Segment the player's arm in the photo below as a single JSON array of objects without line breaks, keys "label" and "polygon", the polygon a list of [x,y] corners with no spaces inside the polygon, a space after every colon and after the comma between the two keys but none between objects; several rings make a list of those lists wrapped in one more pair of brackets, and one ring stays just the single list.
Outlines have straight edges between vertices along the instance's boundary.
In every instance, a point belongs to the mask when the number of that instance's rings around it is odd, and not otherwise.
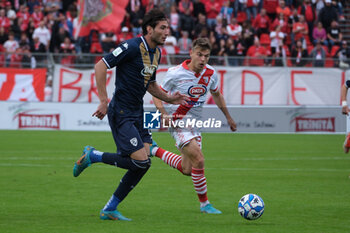
[{"label": "player's arm", "polygon": [[226,118],[231,130],[234,131],[238,130],[235,122],[229,113],[227,108],[226,103],[222,95],[219,91],[211,91],[212,96],[215,103],[218,107],[223,113]]},{"label": "player's arm", "polygon": [[[341,89],[341,93],[342,109],[342,113],[348,115],[350,110],[349,109],[348,105],[347,104],[347,94],[348,88],[346,84],[344,84]],[[347,82],[349,82],[348,80]]]},{"label": "player's arm", "polygon": [[156,107],[161,113],[162,120],[164,125],[167,126],[169,126],[169,122],[172,117],[165,109],[163,103],[163,101],[155,97],[152,97],[153,99],[154,104]]},{"label": "player's arm", "polygon": [[177,105],[177,104],[181,104],[185,105],[187,103],[185,102],[190,100],[188,96],[184,95],[179,92],[175,92],[174,94],[170,95],[163,91],[163,89],[162,91],[155,80],[154,82],[150,82],[149,86],[147,90],[151,95],[165,102]]},{"label": "player's arm", "polygon": [[95,116],[101,120],[102,120],[107,113],[108,105],[108,96],[106,88],[106,81],[107,67],[103,60],[101,59],[95,66],[95,76],[98,93],[98,98],[99,96],[100,103],[97,109],[93,114],[92,116]]},{"label": "player's arm", "polygon": [[164,107],[163,102],[163,101],[153,96],[154,97],[152,97],[154,104],[159,111],[160,111],[162,115],[168,115],[168,114]]}]

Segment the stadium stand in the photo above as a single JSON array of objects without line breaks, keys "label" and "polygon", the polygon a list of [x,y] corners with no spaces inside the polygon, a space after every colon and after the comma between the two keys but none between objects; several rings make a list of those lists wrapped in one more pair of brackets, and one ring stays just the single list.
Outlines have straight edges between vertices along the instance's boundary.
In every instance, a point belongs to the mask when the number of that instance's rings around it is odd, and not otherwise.
[{"label": "stadium stand", "polygon": [[[141,24],[144,13],[154,7],[158,7],[168,13],[172,32],[172,42],[167,43],[163,48],[164,54],[173,57],[178,55],[183,57],[188,49],[184,49],[183,39],[184,31],[189,42],[198,37],[209,37],[213,44],[212,60],[215,64],[235,66],[239,65],[270,66],[290,65],[309,66],[316,64],[313,59],[320,57],[317,51],[325,51],[325,63],[316,63],[322,67],[328,67],[339,66],[339,51],[344,50],[343,41],[350,42],[350,4],[344,0],[309,0],[293,1],[275,0],[271,1],[257,0],[221,0],[217,1],[209,0],[130,0],[127,7],[127,11],[119,31],[111,32],[105,32],[91,31],[90,35],[85,37],[74,37],[78,12],[78,0],[61,1],[53,0],[10,1],[0,0],[0,65],[4,67],[31,67],[27,64],[33,57],[36,61],[36,66],[43,66],[42,62],[47,64],[49,60],[77,67],[82,64],[92,64],[104,54],[110,51],[118,43],[141,34]],[[257,61],[253,51],[257,49],[257,40],[259,40],[259,51],[264,51],[263,62]],[[296,62],[299,50],[295,48],[298,40],[301,40],[303,62]],[[319,23],[329,37],[322,39],[321,29],[315,33]],[[163,58],[162,63],[172,63],[181,59],[173,59]],[[276,26],[280,26],[277,33],[282,32],[284,36],[276,36]],[[314,49],[318,43],[320,39],[322,50]],[[20,43],[24,33],[28,43]],[[252,55],[255,59],[249,59],[246,55]],[[14,41],[7,36],[14,35]],[[348,59],[344,59],[345,63],[349,64]],[[333,37],[342,34],[337,39]],[[223,48],[217,48],[221,43]],[[280,62],[283,58],[287,62]],[[347,52],[341,52],[346,56]],[[228,38],[233,39],[228,42]]]}]

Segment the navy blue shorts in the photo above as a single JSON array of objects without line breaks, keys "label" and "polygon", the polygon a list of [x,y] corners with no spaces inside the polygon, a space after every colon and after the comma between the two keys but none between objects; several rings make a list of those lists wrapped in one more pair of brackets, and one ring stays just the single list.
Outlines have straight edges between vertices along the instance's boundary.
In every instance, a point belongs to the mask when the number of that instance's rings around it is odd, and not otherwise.
[{"label": "navy blue shorts", "polygon": [[108,110],[108,119],[109,123],[115,143],[117,147],[117,153],[122,156],[128,156],[132,153],[144,147],[143,143],[152,143],[151,132],[147,129],[143,129],[143,109],[141,109],[141,113],[129,112],[126,110],[120,110],[109,107]]}]

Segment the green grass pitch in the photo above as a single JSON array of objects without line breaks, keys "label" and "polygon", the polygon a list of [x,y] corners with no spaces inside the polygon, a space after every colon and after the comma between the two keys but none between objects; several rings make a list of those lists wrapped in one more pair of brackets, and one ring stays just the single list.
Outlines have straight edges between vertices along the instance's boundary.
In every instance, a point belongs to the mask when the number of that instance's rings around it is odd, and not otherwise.
[{"label": "green grass pitch", "polygon": [[[331,233],[350,232],[350,155],[343,154],[342,145],[345,135],[260,134],[204,134],[203,139],[209,199],[214,206],[223,211],[222,215],[207,215],[199,213],[199,205],[190,177],[185,177],[156,158],[152,158],[152,167],[139,184],[118,208],[127,217],[132,218],[133,222],[109,221],[99,221],[99,212],[114,191],[125,171],[105,164],[95,164],[86,170],[77,179],[72,176],[73,163],[80,157],[82,149],[85,145],[91,145],[103,151],[114,151],[115,147],[110,132],[24,131],[0,131],[0,233],[53,233],[57,232],[72,233],[106,233],[110,232],[143,233],[229,233],[233,232],[284,233]],[[261,196],[265,203],[265,212],[260,219],[253,221],[244,220],[237,211],[238,200],[246,193],[255,193]],[[164,148],[176,152],[173,141],[168,133],[154,133],[154,139]]]}]

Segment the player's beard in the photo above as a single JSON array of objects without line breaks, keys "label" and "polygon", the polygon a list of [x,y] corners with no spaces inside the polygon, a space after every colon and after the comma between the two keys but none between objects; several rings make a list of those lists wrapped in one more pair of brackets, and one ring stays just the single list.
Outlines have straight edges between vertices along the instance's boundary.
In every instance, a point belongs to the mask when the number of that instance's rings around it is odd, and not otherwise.
[{"label": "player's beard", "polygon": [[151,37],[151,39],[155,44],[160,45],[164,45],[165,41],[163,41],[160,35],[155,35]]}]

